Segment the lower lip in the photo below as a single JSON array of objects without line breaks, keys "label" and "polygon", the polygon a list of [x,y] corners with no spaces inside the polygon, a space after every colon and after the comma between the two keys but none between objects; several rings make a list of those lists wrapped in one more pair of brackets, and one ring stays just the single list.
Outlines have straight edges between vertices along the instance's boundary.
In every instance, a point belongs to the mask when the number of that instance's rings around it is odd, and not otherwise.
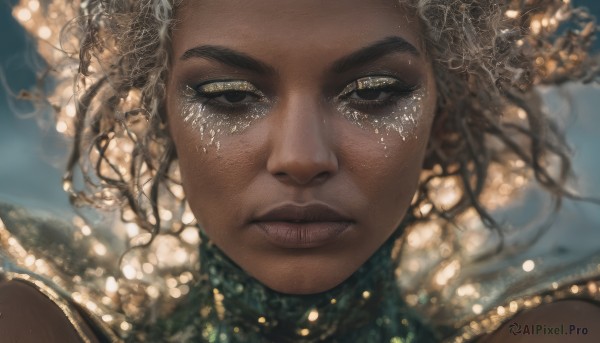
[{"label": "lower lip", "polygon": [[255,222],[254,224],[262,231],[270,242],[276,245],[287,248],[311,248],[324,245],[334,240],[344,232],[353,223],[349,222],[305,222],[301,223],[285,222]]}]

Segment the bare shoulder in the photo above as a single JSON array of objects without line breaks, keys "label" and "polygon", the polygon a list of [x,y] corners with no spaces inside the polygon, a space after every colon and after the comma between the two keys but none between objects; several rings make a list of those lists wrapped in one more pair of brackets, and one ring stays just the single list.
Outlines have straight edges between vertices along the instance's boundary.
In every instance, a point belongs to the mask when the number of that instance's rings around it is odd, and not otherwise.
[{"label": "bare shoulder", "polygon": [[543,305],[536,308],[519,314],[507,322],[495,332],[480,339],[477,343],[524,342],[573,342],[577,343],[600,342],[600,305],[582,300],[565,300]]},{"label": "bare shoulder", "polygon": [[2,335],[2,339],[11,342],[79,342],[83,341],[60,308],[43,294],[34,287],[26,283],[17,281],[0,282],[0,331]]}]

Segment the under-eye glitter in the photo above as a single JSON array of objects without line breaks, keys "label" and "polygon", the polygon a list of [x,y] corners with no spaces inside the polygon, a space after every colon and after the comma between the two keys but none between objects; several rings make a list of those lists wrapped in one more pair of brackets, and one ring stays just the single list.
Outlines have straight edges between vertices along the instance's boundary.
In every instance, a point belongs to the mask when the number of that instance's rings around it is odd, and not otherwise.
[{"label": "under-eye glitter", "polygon": [[[346,86],[339,96],[335,98],[337,111],[358,126],[365,129],[372,128],[377,135],[381,135],[379,142],[386,151],[387,147],[383,137],[395,133],[400,135],[405,142],[409,138],[416,138],[418,123],[421,116],[424,93],[423,89],[408,89],[399,79],[383,76],[361,78]],[[272,103],[257,89],[251,84],[245,81],[217,81],[201,85],[198,90],[188,86],[182,91],[180,110],[185,122],[189,124],[200,133],[200,138],[204,145],[202,151],[207,152],[207,146],[215,146],[218,151],[221,145],[219,138],[224,135],[239,134],[249,127],[255,121],[267,115]],[[361,100],[363,105],[358,104],[355,98],[350,98],[356,91],[379,91],[390,94],[386,104],[379,106],[380,100]],[[235,92],[256,98],[249,102],[227,103],[217,99]],[[364,103],[375,104],[375,109],[365,109]]]},{"label": "under-eye glitter", "polygon": [[[265,101],[254,101],[249,104],[240,106],[241,109],[230,110],[224,105],[214,105],[214,99],[203,98],[198,91],[187,85],[182,92],[180,105],[180,112],[185,122],[200,133],[200,138],[203,143],[209,138],[208,143],[202,148],[203,152],[207,152],[206,146],[215,146],[218,151],[221,145],[219,138],[225,135],[240,133],[250,126],[251,123],[267,115],[268,105]],[[247,82],[241,81],[223,81],[204,85],[202,90],[208,94],[223,94],[228,91],[253,93],[251,92],[261,93]],[[207,132],[209,137],[205,137]]]},{"label": "under-eye glitter", "polygon": [[[353,123],[362,128],[372,128],[376,134],[381,135],[379,142],[384,145],[384,150],[388,150],[382,135],[388,136],[393,133],[399,134],[404,142],[409,138],[417,138],[417,129],[422,116],[423,100],[425,96],[425,92],[422,87],[413,91],[410,95],[399,97],[396,102],[391,104],[387,112],[379,114],[365,113],[354,108],[352,102],[347,99],[343,99],[337,107],[338,111]],[[366,89],[381,89],[387,86],[392,86],[398,80],[388,77],[368,77],[356,81],[347,87],[342,94],[348,91]]]}]

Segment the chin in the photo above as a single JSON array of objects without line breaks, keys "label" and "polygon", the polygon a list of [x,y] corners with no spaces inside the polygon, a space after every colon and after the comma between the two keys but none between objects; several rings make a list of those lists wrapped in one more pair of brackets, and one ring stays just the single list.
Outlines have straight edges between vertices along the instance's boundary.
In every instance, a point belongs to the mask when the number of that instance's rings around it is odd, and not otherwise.
[{"label": "chin", "polygon": [[302,267],[292,271],[288,270],[277,273],[273,272],[266,275],[256,275],[255,278],[267,287],[275,291],[286,294],[301,295],[315,294],[325,292],[334,288],[342,283],[353,274],[353,270],[344,271],[334,267],[329,273],[322,265],[318,271],[310,270],[302,272]]}]

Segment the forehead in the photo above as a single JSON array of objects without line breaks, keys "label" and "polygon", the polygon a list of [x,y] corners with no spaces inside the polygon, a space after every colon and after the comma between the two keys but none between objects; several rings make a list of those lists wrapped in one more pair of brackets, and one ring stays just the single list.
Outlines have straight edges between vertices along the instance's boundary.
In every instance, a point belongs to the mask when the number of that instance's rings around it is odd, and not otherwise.
[{"label": "forehead", "polygon": [[176,25],[173,31],[173,53],[178,57],[187,49],[200,44],[233,45],[249,52],[259,44],[262,52],[280,51],[282,48],[302,51],[323,49],[350,50],[389,36],[400,36],[422,51],[420,26],[415,14],[400,4],[401,0],[185,0],[175,13]]}]

